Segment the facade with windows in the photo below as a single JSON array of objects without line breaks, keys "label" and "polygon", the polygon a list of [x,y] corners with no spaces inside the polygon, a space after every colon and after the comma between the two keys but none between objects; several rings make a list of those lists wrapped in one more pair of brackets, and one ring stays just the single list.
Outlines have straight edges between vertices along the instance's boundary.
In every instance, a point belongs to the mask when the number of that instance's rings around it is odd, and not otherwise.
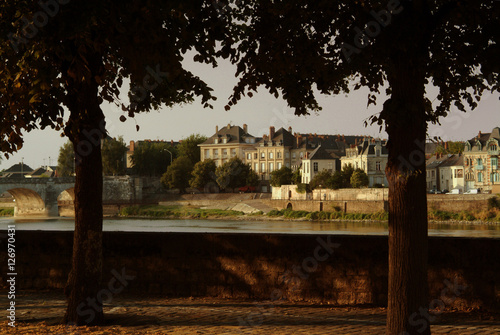
[{"label": "facade with windows", "polygon": [[[302,166],[305,160],[309,159],[311,154],[320,147],[335,155],[336,160],[327,163],[320,161],[312,162],[312,173],[325,168],[334,171],[340,168],[339,157],[344,156],[346,148],[355,143],[361,142],[364,137],[360,136],[326,135],[292,133],[292,128],[275,130],[275,126],[269,128],[269,134],[265,134],[260,138],[249,135],[245,124],[241,127],[228,125],[220,129],[216,126],[216,133],[199,146],[201,153],[201,160],[213,159],[218,167],[233,157],[238,157],[247,164],[259,175],[261,191],[265,192],[270,190],[269,180],[272,172],[286,166],[294,171],[298,169],[303,172]],[[379,165],[380,170],[385,168],[385,164],[382,160]],[[306,178],[309,183],[312,174]]]},{"label": "facade with windows", "polygon": [[292,166],[291,153],[294,143],[294,135],[291,134],[291,129],[288,131],[281,127],[277,132],[274,127],[270,127],[269,134],[263,135],[262,139],[255,144],[252,148],[247,148],[245,152],[245,162],[250,165],[259,176],[262,181],[268,181],[270,178],[270,174],[274,171],[280,169],[284,166],[291,168]]},{"label": "facade with windows", "polygon": [[365,138],[361,143],[351,146],[351,148],[346,149],[346,153],[344,157],[341,157],[341,164],[342,168],[350,163],[354,169],[362,169],[368,175],[369,181],[369,187],[373,187],[375,185],[380,185],[387,186],[388,182],[385,173],[385,169],[388,158],[388,152],[386,147],[386,143],[379,139],[369,138]]},{"label": "facade with windows", "polygon": [[247,125],[244,124],[242,128],[238,126],[231,126],[229,123],[227,126],[220,129],[217,125],[215,134],[199,145],[201,154],[201,160],[210,159],[215,161],[216,166],[220,166],[225,163],[230,159],[234,157],[238,157],[243,161],[245,161],[245,150],[253,148],[259,139],[253,136],[248,133]]},{"label": "facade with windows", "polygon": [[303,159],[301,169],[301,174],[302,182],[307,184],[311,182],[315,175],[324,170],[326,170],[332,174],[340,168],[340,158],[334,151],[325,149],[321,144],[320,146],[310,153],[311,154],[307,153],[305,158]]},{"label": "facade with windows", "polygon": [[428,192],[447,192],[453,189],[459,189],[460,191],[464,191],[464,155],[449,154],[449,155],[436,154],[426,161],[426,187]]},{"label": "facade with windows", "polygon": [[495,127],[491,133],[483,133],[479,132],[478,136],[466,142],[464,149],[464,163],[465,191],[477,188],[484,192],[490,192],[494,185],[500,185],[500,170],[498,164],[500,136],[500,127]]}]

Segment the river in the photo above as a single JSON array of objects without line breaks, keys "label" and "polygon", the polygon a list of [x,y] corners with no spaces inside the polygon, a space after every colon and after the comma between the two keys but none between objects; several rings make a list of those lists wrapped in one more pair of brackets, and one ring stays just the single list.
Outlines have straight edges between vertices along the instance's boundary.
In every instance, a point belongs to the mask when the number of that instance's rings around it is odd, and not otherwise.
[{"label": "river", "polygon": [[[118,219],[104,218],[103,231],[153,232],[236,233],[299,234],[336,234],[359,235],[388,235],[388,222],[324,222],[302,221],[237,221],[223,220],[143,219],[130,219],[126,218]],[[500,224],[483,224],[479,225],[465,224],[429,224],[429,236],[500,238]],[[16,230],[74,231],[74,219],[70,218],[36,219],[18,219],[10,218],[0,218],[0,230],[6,230],[8,225],[15,225]]]}]

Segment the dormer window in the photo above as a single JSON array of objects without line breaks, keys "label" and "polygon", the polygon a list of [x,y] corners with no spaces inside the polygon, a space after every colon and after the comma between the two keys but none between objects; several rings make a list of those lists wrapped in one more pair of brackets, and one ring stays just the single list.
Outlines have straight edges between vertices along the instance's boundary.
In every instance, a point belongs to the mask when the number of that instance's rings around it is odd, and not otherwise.
[{"label": "dormer window", "polygon": [[215,138],[214,140],[214,144],[218,144],[219,142],[218,138]]},{"label": "dormer window", "polygon": [[223,138],[223,142],[224,144],[227,143],[227,138]]}]

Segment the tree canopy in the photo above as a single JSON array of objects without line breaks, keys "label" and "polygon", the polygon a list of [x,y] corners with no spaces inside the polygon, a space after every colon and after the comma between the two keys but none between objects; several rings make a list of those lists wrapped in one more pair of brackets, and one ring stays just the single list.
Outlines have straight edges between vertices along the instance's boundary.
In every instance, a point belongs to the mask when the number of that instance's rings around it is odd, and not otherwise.
[{"label": "tree canopy", "polygon": [[238,157],[234,157],[229,160],[217,168],[215,172],[216,177],[216,181],[220,188],[223,190],[230,188],[235,188],[245,186],[247,185],[252,186],[256,185],[258,178],[255,172],[251,169],[249,165],[244,163]]},{"label": "tree canopy", "polygon": [[[210,1],[193,0],[180,2],[119,0],[53,1],[5,0],[0,3],[0,111],[0,150],[6,155],[20,149],[23,143],[22,132],[48,127],[63,131],[74,146],[76,179],[75,186],[75,232],[72,265],[65,292],[69,299],[64,321],[80,325],[100,324],[104,320],[101,300],[89,307],[86,298],[98,296],[102,267],[102,172],[101,141],[107,135],[105,118],[100,105],[105,101],[115,104],[125,112],[119,119],[123,121],[139,112],[154,110],[179,103],[192,102],[198,96],[204,107],[211,107],[212,89],[200,78],[185,69],[183,61],[188,50],[195,61],[217,66],[217,57],[228,57],[234,39],[230,30],[231,18],[220,14]],[[129,102],[119,98],[121,88],[128,91]],[[93,311],[91,316],[77,311],[78,305]],[[129,80],[131,87],[124,87],[125,78]]]},{"label": "tree canopy", "polygon": [[210,190],[211,186],[216,185],[216,174],[215,176],[216,166],[215,161],[211,159],[205,159],[207,160],[200,161],[195,164],[192,172],[192,176],[189,182],[189,185],[194,188]]},{"label": "tree canopy", "polygon": [[135,147],[131,156],[132,166],[132,173],[136,175],[147,176],[160,176],[164,174],[173,159],[174,159],[178,156],[176,148],[171,146],[171,143],[166,142],[142,141]]},{"label": "tree canopy", "polygon": [[122,135],[117,138],[107,138],[103,140],[102,149],[102,153],[103,175],[124,175],[126,172],[126,156],[127,148],[124,141]]},{"label": "tree canopy", "polygon": [[175,159],[172,164],[168,167],[166,171],[161,178],[161,183],[165,186],[169,188],[176,188],[180,190],[180,192],[185,192],[186,188],[188,188],[191,177],[191,174],[193,170],[193,165],[190,159],[186,156],[182,156]]},{"label": "tree canopy", "polygon": [[379,113],[368,119],[386,129],[389,136],[387,147],[389,152],[386,173],[389,184],[389,290],[387,334],[415,333],[430,334],[430,322],[418,323],[414,316],[425,317],[427,298],[427,206],[425,190],[425,145],[428,122],[438,122],[440,117],[446,116],[453,105],[461,111],[475,108],[484,91],[499,92],[500,27],[500,2],[493,0],[482,1],[428,0],[368,0],[364,1],[294,0],[284,2],[268,0],[252,1],[232,0],[229,13],[242,27],[238,45],[238,53],[232,60],[237,66],[238,83],[226,108],[229,109],[245,95],[249,95],[262,85],[277,97],[282,96],[298,115],[320,110],[315,93],[333,94],[346,93],[363,87],[368,89],[368,105],[375,104],[382,89],[388,96]]},{"label": "tree canopy", "polygon": [[282,166],[281,168],[272,172],[271,171],[271,175],[270,184],[275,187],[278,187],[282,185],[288,185],[292,183],[292,177],[293,173],[291,169],[285,166]]},{"label": "tree canopy", "polygon": [[350,179],[350,183],[353,188],[357,188],[366,187],[369,185],[369,180],[368,176],[364,170],[358,168],[353,172]]},{"label": "tree canopy", "polygon": [[73,144],[69,141],[68,141],[62,145],[59,150],[58,162],[57,171],[57,175],[60,177],[71,176],[74,172],[74,166],[75,162]]},{"label": "tree canopy", "polygon": [[185,156],[189,158],[193,164],[195,164],[200,161],[201,152],[200,151],[200,147],[197,146],[205,141],[206,141],[207,137],[199,134],[192,134],[186,138],[182,139],[180,143],[177,148],[179,156]]}]

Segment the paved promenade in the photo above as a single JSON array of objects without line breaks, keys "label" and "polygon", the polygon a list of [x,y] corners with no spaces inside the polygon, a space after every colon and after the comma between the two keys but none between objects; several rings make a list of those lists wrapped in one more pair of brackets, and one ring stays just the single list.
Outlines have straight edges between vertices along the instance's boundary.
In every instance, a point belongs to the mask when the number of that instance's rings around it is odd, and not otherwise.
[{"label": "paved promenade", "polygon": [[[180,298],[169,299],[162,296],[144,296],[118,295],[105,307],[106,325],[99,327],[71,327],[58,324],[64,312],[66,303],[62,291],[26,292],[16,296],[16,329],[7,325],[6,317],[2,317],[0,324],[0,334],[183,334],[364,334],[385,334],[385,308],[348,307],[342,308],[316,304],[279,302],[261,302],[204,298]],[[433,334],[500,334],[500,314],[474,311],[468,313],[452,311],[447,311],[437,316],[431,328]],[[0,306],[6,316],[8,302],[6,292],[0,292]]]}]

